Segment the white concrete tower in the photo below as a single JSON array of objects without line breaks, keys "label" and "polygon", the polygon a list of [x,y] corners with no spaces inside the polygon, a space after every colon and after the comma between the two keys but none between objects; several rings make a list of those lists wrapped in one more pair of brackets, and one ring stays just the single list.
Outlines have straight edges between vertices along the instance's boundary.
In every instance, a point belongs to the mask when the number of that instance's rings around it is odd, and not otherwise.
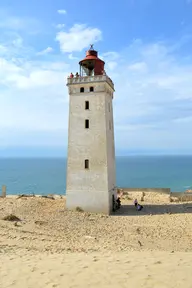
[{"label": "white concrete tower", "polygon": [[86,57],[79,62],[80,66],[80,76],[77,72],[74,77],[72,73],[67,80],[67,84],[69,92],[69,118],[68,141],[67,181],[66,182],[66,204],[68,209],[73,209],[79,207],[88,212],[110,214],[113,208],[113,199],[116,199],[115,151],[114,138],[113,109],[112,103],[114,90],[114,85],[112,81],[106,74],[104,68],[105,63],[98,58],[98,53],[93,48],[92,44],[90,48],[86,53]]}]

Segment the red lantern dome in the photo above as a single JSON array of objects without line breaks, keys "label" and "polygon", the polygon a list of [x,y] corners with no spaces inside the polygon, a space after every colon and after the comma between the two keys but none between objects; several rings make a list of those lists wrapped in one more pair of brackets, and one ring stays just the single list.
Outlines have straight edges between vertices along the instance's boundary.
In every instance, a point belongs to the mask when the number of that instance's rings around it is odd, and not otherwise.
[{"label": "red lantern dome", "polygon": [[104,68],[105,62],[98,58],[98,52],[93,49],[93,45],[91,45],[90,49],[86,52],[86,56],[84,59],[79,62],[80,68],[80,76],[86,76],[103,75],[104,73]]}]

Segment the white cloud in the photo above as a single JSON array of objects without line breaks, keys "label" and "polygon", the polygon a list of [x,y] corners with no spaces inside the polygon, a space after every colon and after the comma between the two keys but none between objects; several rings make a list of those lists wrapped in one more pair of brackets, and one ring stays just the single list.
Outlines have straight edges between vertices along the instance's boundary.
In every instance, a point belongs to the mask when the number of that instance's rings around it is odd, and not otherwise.
[{"label": "white cloud", "polygon": [[53,52],[53,48],[51,47],[47,47],[47,48],[37,53],[37,55],[43,55]]},{"label": "white cloud", "polygon": [[7,52],[7,48],[5,46],[1,45],[0,46],[0,55],[5,54]]},{"label": "white cloud", "polygon": [[55,85],[60,85],[63,78],[63,74],[61,71],[57,72],[55,72],[48,70],[34,70],[36,71],[32,71],[29,75],[15,74],[17,75],[11,75],[6,78],[6,81],[13,85],[17,88],[22,89],[32,89],[40,87],[45,87]]},{"label": "white cloud", "polygon": [[139,62],[132,64],[128,66],[128,69],[136,72],[142,72],[140,73],[145,72],[146,72],[147,68],[147,64],[144,62]]},{"label": "white cloud", "polygon": [[71,54],[68,55],[68,58],[71,60],[77,60],[78,58],[73,56],[72,52]]},{"label": "white cloud", "polygon": [[67,12],[67,11],[63,9],[60,9],[56,11],[60,14],[66,14]]},{"label": "white cloud", "polygon": [[111,61],[119,59],[120,57],[119,53],[118,53],[114,51],[108,51],[110,52],[106,52],[102,54],[101,54],[100,58],[101,57],[106,60],[106,59]]},{"label": "white cloud", "polygon": [[100,59],[102,59],[106,64],[106,69],[109,69],[110,71],[114,71],[117,66],[118,66],[118,62],[116,61],[120,61],[121,58],[119,53],[118,53],[114,51],[111,51],[103,53],[101,55],[99,54]]},{"label": "white cloud", "polygon": [[65,27],[65,24],[58,24],[54,26],[58,29],[61,29]]},{"label": "white cloud", "polygon": [[28,34],[34,34],[39,33],[42,29],[42,23],[36,19],[31,17],[20,17],[9,15],[6,11],[2,11],[0,8],[0,29],[3,29],[3,32],[8,31],[27,31]]},{"label": "white cloud", "polygon": [[192,145],[192,137],[189,137],[189,133],[192,122],[191,114],[192,108],[192,88],[190,83],[192,83],[192,60],[184,61],[185,57],[179,52],[183,45],[166,45],[166,43],[157,43],[145,44],[138,40],[132,43],[129,47],[120,53],[124,59],[124,64],[121,60],[121,65],[118,65],[110,75],[115,84],[114,110],[116,126],[116,146],[123,149],[126,147],[127,149],[132,148],[153,149],[151,148],[163,149],[181,147],[187,149],[191,149]]},{"label": "white cloud", "polygon": [[[0,128],[1,132],[0,141],[0,146],[4,146],[17,144],[24,145],[48,145],[63,145],[66,135],[68,119],[68,96],[66,84],[66,80],[69,73],[73,66],[63,62],[63,56],[58,56],[57,60],[47,61],[40,60],[40,54],[38,60],[33,59],[36,53],[28,53],[28,57],[23,57],[22,52],[25,47],[17,47],[21,52],[19,57],[15,57],[15,50],[13,50],[14,37],[9,46],[4,49],[5,55],[0,57]],[[39,141],[37,135],[39,133],[45,137],[39,136]],[[22,41],[14,44],[22,45]],[[1,47],[5,47],[3,43],[0,43]],[[54,141],[48,139],[53,136]]]},{"label": "white cloud", "polygon": [[97,42],[101,40],[102,36],[102,32],[97,28],[92,28],[82,24],[75,24],[74,26],[70,28],[68,32],[61,32],[57,33],[56,39],[60,44],[60,48],[62,52],[67,52],[71,53],[75,51],[81,51],[85,48],[89,46],[89,45]]},{"label": "white cloud", "polygon": [[0,28],[4,28],[16,30],[21,30],[26,27],[24,27],[26,23],[25,19],[20,18],[16,17],[8,17],[7,19],[3,19],[3,22],[1,19],[0,24]]},{"label": "white cloud", "polygon": [[107,67],[111,70],[113,70],[117,67],[118,63],[113,61],[107,63]]},{"label": "white cloud", "polygon": [[19,36],[16,37],[18,38],[16,38],[12,41],[13,45],[14,46],[18,48],[22,47],[23,43],[23,39]]}]

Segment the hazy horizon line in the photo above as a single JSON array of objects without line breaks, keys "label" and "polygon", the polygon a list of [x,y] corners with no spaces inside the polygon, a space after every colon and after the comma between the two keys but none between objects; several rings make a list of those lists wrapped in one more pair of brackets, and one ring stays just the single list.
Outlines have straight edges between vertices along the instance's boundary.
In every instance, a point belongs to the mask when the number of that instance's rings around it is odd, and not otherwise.
[{"label": "hazy horizon line", "polygon": [[[15,156],[17,155],[9,156],[4,156],[0,155],[0,159],[67,159],[67,156],[48,155],[44,156],[43,154],[42,156],[40,155],[32,156],[28,155],[22,156],[23,155]],[[139,154],[115,155],[115,158],[132,157],[190,157],[188,156],[192,157],[192,153],[190,154]]]}]

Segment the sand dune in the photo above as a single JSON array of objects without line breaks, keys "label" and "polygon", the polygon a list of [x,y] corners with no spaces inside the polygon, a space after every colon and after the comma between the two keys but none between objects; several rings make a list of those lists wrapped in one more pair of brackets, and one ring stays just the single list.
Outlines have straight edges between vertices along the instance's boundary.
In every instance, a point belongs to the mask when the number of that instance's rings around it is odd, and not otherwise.
[{"label": "sand dune", "polygon": [[13,222],[0,220],[0,287],[4,288],[11,287],[19,288],[26,287],[135,287],[192,287],[192,212],[192,203],[170,203],[161,195],[161,200],[158,195],[147,199],[143,203],[145,207],[142,213],[137,213],[132,205],[133,199],[124,199],[122,209],[116,215],[107,216],[65,210],[65,199],[58,198],[54,200],[39,198],[25,198],[16,199],[11,197],[4,199],[0,198],[0,219],[10,214],[14,214],[23,221]]}]

